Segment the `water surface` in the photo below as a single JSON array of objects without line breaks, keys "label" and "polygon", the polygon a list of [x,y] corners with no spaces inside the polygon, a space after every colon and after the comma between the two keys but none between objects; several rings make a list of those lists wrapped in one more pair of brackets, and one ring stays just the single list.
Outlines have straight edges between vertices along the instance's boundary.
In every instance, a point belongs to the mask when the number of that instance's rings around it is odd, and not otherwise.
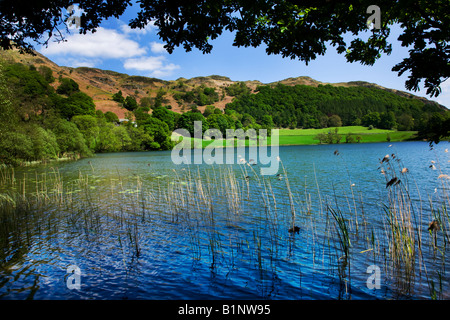
[{"label": "water surface", "polygon": [[[259,165],[243,163],[232,165],[176,165],[171,162],[171,151],[99,154],[92,158],[69,162],[15,169],[13,179],[4,178],[0,190],[4,196],[26,195],[27,202],[16,200],[15,205],[6,205],[1,213],[0,254],[0,299],[338,299],[429,299],[434,291],[437,298],[448,298],[448,282],[445,228],[438,233],[437,250],[427,229],[428,223],[435,217],[430,204],[440,208],[442,201],[446,201],[445,176],[450,170],[448,144],[442,142],[432,150],[423,142],[356,144],[280,147],[280,177],[259,175]],[[416,248],[412,265],[414,272],[404,273],[401,266],[393,268],[389,242],[389,225],[386,218],[385,206],[389,204],[389,189],[385,185],[394,173],[402,181],[395,188],[407,195],[412,211],[414,238],[420,239],[420,250]],[[340,230],[329,208],[341,213],[349,232],[351,247],[346,259],[339,240]],[[380,289],[369,289],[367,267],[377,265],[380,271]],[[80,289],[70,289],[67,284],[74,276],[66,272],[69,266],[77,266],[80,271]],[[287,232],[293,223],[301,228],[298,234]],[[388,154],[390,162],[380,162]],[[448,225],[448,218],[442,214],[442,220]]]}]

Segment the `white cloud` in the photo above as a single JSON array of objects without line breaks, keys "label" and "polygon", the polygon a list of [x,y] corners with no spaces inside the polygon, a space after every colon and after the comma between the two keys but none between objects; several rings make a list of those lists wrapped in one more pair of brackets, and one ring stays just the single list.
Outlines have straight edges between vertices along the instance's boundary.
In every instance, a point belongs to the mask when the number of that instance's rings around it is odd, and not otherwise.
[{"label": "white cloud", "polygon": [[450,109],[450,79],[447,79],[447,80],[442,83],[441,82],[441,87],[442,91],[438,97],[434,99],[437,101],[437,102],[445,106]]},{"label": "white cloud", "polygon": [[150,44],[150,48],[153,53],[167,53],[167,51],[164,47],[164,43],[153,42]]},{"label": "white cloud", "polygon": [[163,56],[153,56],[151,57],[143,57],[131,59],[127,59],[124,64],[124,69],[132,69],[140,71],[145,71],[149,72],[149,76],[157,77],[161,77],[170,75],[173,71],[178,69],[181,67],[172,63],[167,63],[167,59]]},{"label": "white cloud", "polygon": [[121,23],[120,28],[123,33],[128,34],[144,35],[151,32],[156,28],[154,24],[154,21],[151,21],[143,28],[142,29],[138,28],[133,29],[126,24],[125,23]]},{"label": "white cloud", "polygon": [[99,62],[99,60],[95,59],[91,60],[81,59],[75,59],[71,58],[66,61],[66,64],[70,65],[70,66],[75,68],[78,67],[95,67]]},{"label": "white cloud", "polygon": [[[95,33],[87,33],[86,35],[75,33],[66,35],[67,42],[57,43],[50,43],[47,48],[41,48],[40,52],[60,64],[72,67],[78,67],[82,66],[91,67],[95,67],[104,63],[107,58],[111,61],[107,62],[118,67],[122,64],[124,69],[141,71],[152,77],[163,77],[171,75],[174,71],[180,68],[180,66],[172,63],[164,56],[167,52],[164,48],[164,44],[154,41],[143,45],[144,41],[140,40],[141,36],[149,32],[154,28],[154,24],[150,23],[147,27],[141,30],[132,29],[124,23],[119,20],[118,27],[114,29],[99,27]],[[150,51],[155,56],[149,56]]]},{"label": "white cloud", "polygon": [[115,30],[111,29],[107,29],[100,27],[95,33],[79,34],[71,34],[66,37],[67,42],[58,43],[54,42],[49,44],[48,48],[42,48],[41,53],[45,55],[70,55],[79,57],[102,58],[129,58],[145,54],[146,50],[140,46],[138,42],[129,39],[123,34],[119,33]]}]

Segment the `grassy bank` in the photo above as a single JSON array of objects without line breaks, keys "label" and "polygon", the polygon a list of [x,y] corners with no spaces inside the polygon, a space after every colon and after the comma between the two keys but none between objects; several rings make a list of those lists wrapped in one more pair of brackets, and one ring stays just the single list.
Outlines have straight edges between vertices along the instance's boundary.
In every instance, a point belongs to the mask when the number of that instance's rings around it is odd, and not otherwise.
[{"label": "grassy bank", "polygon": [[[341,137],[339,143],[346,143],[346,137],[350,135],[353,139],[353,143],[364,143],[385,142],[389,141],[393,142],[406,141],[415,139],[417,135],[417,131],[402,131],[379,129],[374,128],[370,130],[368,127],[358,126],[350,126],[346,127],[338,127],[338,133]],[[321,144],[316,135],[323,134],[327,134],[329,131],[334,132],[336,128],[332,127],[333,128],[313,129],[279,129],[279,145],[310,145]],[[197,141],[198,139],[191,138],[191,143],[197,145],[201,144],[203,148],[211,144],[213,140],[205,140]],[[247,140],[246,143],[247,146],[254,143]],[[271,139],[269,136],[268,142],[270,145]]]}]

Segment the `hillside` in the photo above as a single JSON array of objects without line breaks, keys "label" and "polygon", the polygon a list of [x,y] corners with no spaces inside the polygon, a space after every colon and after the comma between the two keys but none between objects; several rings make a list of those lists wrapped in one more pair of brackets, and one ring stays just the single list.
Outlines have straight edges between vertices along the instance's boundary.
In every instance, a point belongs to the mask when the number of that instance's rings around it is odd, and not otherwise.
[{"label": "hillside", "polygon": [[[204,111],[205,106],[188,99],[180,99],[180,97],[186,97],[186,93],[190,93],[203,87],[213,88],[217,94],[217,98],[213,101],[206,101],[208,105],[213,105],[217,108],[223,110],[227,104],[233,101],[234,97],[227,93],[226,88],[238,83],[225,76],[213,75],[206,77],[197,77],[189,79],[181,78],[172,81],[168,81],[140,76],[132,76],[114,71],[83,67],[74,68],[59,66],[44,56],[38,53],[34,56],[20,54],[16,51],[0,51],[0,58],[9,62],[18,62],[27,65],[34,65],[37,69],[41,66],[48,66],[53,72],[53,76],[57,79],[61,77],[72,79],[79,84],[80,90],[90,96],[94,101],[97,110],[114,112],[119,118],[123,119],[127,111],[118,103],[112,100],[112,95],[120,90],[124,97],[133,96],[138,103],[146,99],[151,104],[159,97],[163,105],[170,106],[171,110],[178,113],[182,113],[189,110],[192,105],[197,105],[200,111]],[[365,87],[381,89],[408,98],[416,99],[428,104],[437,104],[436,102],[402,91],[386,88],[376,84],[359,81],[340,83],[324,83],[305,76],[290,78],[268,84],[264,84],[258,81],[244,81],[245,85],[253,92],[261,85],[275,86],[281,84],[289,86],[302,85],[317,87],[321,85],[329,85],[337,87]],[[51,85],[56,88],[60,83],[56,81]],[[444,109],[444,106],[439,106]]]},{"label": "hillside", "polygon": [[[376,128],[390,130],[392,139],[405,139],[404,133],[418,131],[420,137],[436,142],[449,136],[450,112],[436,103],[404,93],[363,82],[325,84],[308,77],[291,78],[265,85],[258,81],[236,82],[224,76],[216,75],[168,81],[140,76],[132,76],[113,71],[82,67],[78,68],[60,67],[42,55],[21,55],[16,51],[0,51],[0,149],[0,164],[22,165],[26,163],[89,156],[94,153],[109,152],[162,150],[171,150],[176,142],[172,140],[172,132],[176,129],[184,129],[193,136],[196,121],[200,121],[202,132],[214,128],[225,134],[227,129],[259,130],[276,128],[305,129],[327,129],[344,126],[362,126],[368,130]],[[289,137],[289,143],[297,143],[305,139]],[[324,142],[314,136],[309,139],[309,143]],[[352,139],[346,135],[346,142],[350,143]]]}]

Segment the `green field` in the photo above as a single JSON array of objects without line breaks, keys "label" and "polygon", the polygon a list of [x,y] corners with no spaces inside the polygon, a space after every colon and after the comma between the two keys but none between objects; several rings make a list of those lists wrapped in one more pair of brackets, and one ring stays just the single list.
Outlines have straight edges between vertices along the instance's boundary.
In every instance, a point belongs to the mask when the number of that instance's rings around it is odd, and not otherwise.
[{"label": "green field", "polygon": [[[391,142],[411,140],[417,135],[417,131],[402,131],[379,129],[374,128],[370,131],[368,127],[356,126],[350,126],[346,127],[338,127],[338,133],[342,136],[341,143],[345,143],[345,136],[349,134],[356,138],[357,136],[361,137],[360,143],[377,142],[384,142],[388,141],[388,135]],[[320,133],[325,133],[336,130],[334,128],[326,128],[322,129],[279,129],[279,139],[280,145],[304,145],[319,144],[319,140],[314,138]]]},{"label": "green field", "polygon": [[[356,137],[360,136],[360,143],[386,142],[389,141],[394,142],[411,140],[415,138],[418,132],[414,131],[402,131],[379,129],[373,128],[375,129],[370,130],[366,127],[358,126],[350,126],[346,127],[338,127],[338,132],[341,136],[340,143],[345,143],[345,137],[350,134],[350,135],[354,136],[356,143]],[[319,140],[315,137],[320,133],[327,133],[330,131],[334,132],[335,128],[326,128],[322,129],[279,129],[279,145],[310,145],[319,144]],[[201,144],[203,148],[209,145],[213,141],[209,140],[202,140]],[[198,139],[191,138],[191,143]],[[272,142],[269,136],[269,144]],[[249,141],[246,141],[246,145],[249,145]],[[387,140],[389,136],[391,140]]]}]

